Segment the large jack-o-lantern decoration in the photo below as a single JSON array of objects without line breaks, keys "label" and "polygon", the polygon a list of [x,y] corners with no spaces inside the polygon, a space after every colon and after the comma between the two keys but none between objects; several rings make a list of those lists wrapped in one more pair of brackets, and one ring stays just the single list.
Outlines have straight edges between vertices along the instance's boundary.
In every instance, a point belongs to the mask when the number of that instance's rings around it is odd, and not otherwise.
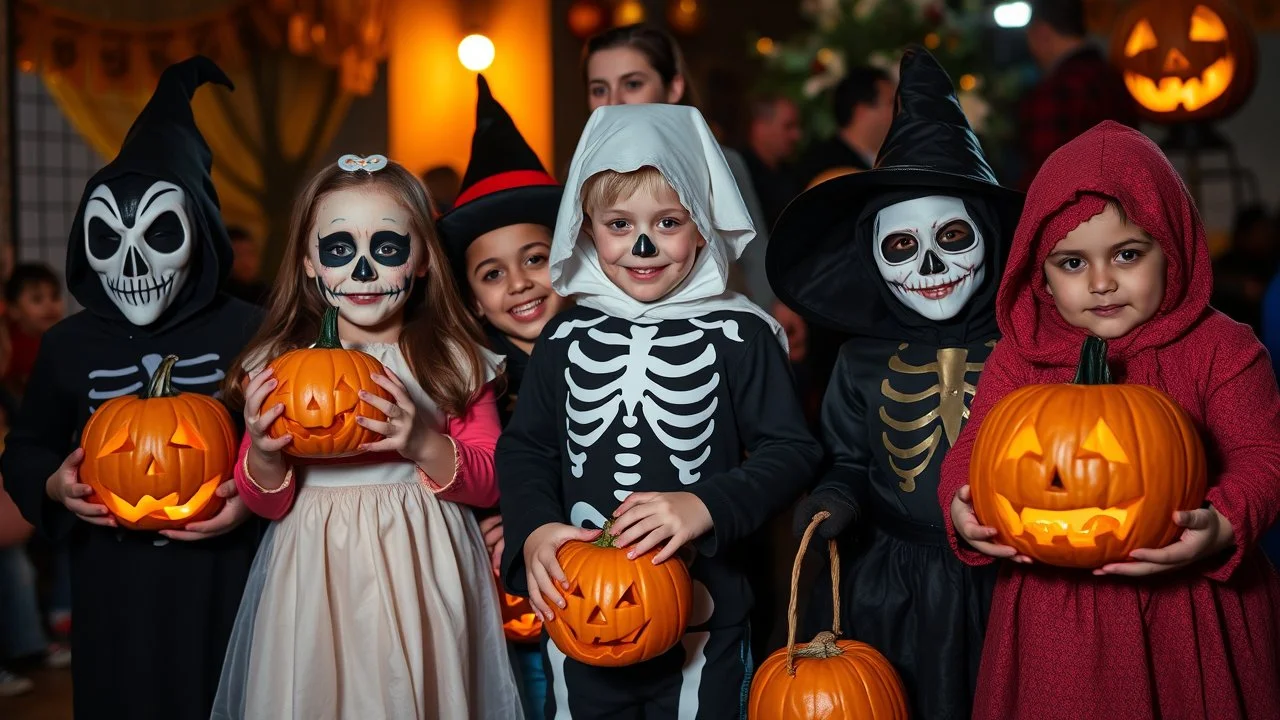
[{"label": "large jack-o-lantern decoration", "polygon": [[170,355],[158,365],[143,395],[112,398],[95,410],[82,430],[81,445],[85,452],[79,477],[94,490],[93,500],[104,505],[123,527],[151,530],[179,528],[191,522],[210,518],[222,508],[224,500],[215,494],[217,487],[229,478],[234,467],[237,445],[230,414],[220,402],[206,395],[176,392],[172,387],[171,372],[178,358]]},{"label": "large jack-o-lantern decoration", "polygon": [[570,541],[560,548],[556,556],[570,585],[563,595],[567,605],[543,626],[558,648],[568,656],[586,664],[603,667],[616,667],[630,665],[657,657],[675,645],[684,634],[689,619],[692,592],[691,579],[683,561],[673,557],[655,566],[652,561],[658,550],[652,550],[633,560],[628,559],[626,550],[615,546],[610,531],[613,521],[607,520],[599,538],[593,542]]},{"label": "large jack-o-lantern decoration", "polygon": [[1065,567],[1094,568],[1111,562],[1128,561],[1132,549],[1159,548],[1169,544],[1179,531],[1172,518],[1174,512],[1199,508],[1206,494],[1206,462],[1202,442],[1192,420],[1169,396],[1149,386],[1111,384],[1105,342],[1091,337],[1085,343],[1075,384],[1031,385],[1009,394],[991,409],[976,437],[970,468],[970,481],[975,511],[980,521],[999,530],[999,541],[1038,561]]},{"label": "large jack-o-lantern decoration", "polygon": [[283,402],[285,411],[271,426],[269,433],[273,438],[291,434],[293,440],[283,451],[297,457],[334,458],[359,454],[361,445],[378,441],[383,437],[357,423],[358,415],[383,422],[387,418],[382,412],[359,397],[360,390],[391,401],[391,395],[370,377],[385,372],[382,363],[367,353],[343,348],[338,337],[336,309],[330,308],[325,311],[319,338],[313,347],[291,350],[271,362],[278,384],[262,405],[266,409]]},{"label": "large jack-o-lantern decoration", "polygon": [[1150,0],[1133,6],[1115,28],[1111,43],[1112,61],[1123,73],[1125,85],[1144,115],[1155,122],[1166,123],[1209,120],[1226,116],[1240,107],[1249,97],[1255,84],[1256,62],[1256,40],[1247,22],[1233,6],[1223,0]]},{"label": "large jack-o-lantern decoration", "polygon": [[839,559],[836,540],[829,541],[834,616],[831,630],[820,632],[812,642],[802,645],[795,643],[798,603],[798,587],[802,560],[806,555],[812,533],[830,514],[824,510],[815,515],[802,538],[793,568],[788,620],[787,646],[768,656],[755,673],[750,688],[748,717],[793,720],[908,720],[905,691],[900,678],[888,660],[870,645],[852,640],[840,639]]}]

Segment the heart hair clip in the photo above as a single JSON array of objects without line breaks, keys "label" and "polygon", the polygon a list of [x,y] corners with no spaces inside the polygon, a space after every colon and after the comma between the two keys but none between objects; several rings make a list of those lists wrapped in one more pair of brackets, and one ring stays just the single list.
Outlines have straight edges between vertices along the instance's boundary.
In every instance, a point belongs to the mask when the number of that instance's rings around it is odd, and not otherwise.
[{"label": "heart hair clip", "polygon": [[388,162],[386,157],[380,154],[376,154],[366,157],[362,157],[352,154],[346,154],[341,157],[338,162],[338,166],[344,171],[353,172],[363,170],[371,173],[382,169],[386,167]]}]

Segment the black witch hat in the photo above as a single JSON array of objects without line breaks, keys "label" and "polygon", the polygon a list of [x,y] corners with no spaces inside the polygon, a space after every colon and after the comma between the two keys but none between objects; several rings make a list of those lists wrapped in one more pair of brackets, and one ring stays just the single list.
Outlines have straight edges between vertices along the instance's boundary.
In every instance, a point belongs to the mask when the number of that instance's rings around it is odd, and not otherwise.
[{"label": "black witch hat", "polygon": [[999,262],[1006,251],[1001,235],[1011,238],[1023,205],[1024,193],[1000,186],[959,104],[950,77],[926,49],[912,45],[902,57],[894,118],[873,169],[830,179],[802,193],[787,206],[771,233],[767,256],[767,269],[770,285],[780,300],[811,322],[849,333],[864,333],[895,305],[883,306],[877,298],[861,297],[850,289],[857,282],[878,295],[881,289],[870,248],[857,241],[859,221],[865,221],[869,210],[914,197],[949,194],[975,200],[990,209],[995,259],[986,282],[992,295],[999,279]]},{"label": "black witch hat", "polygon": [[209,146],[196,125],[190,103],[197,89],[208,82],[235,89],[227,75],[208,57],[197,55],[169,66],[162,73],[153,94],[128,131],[118,154],[88,181],[71,230],[66,267],[67,286],[81,305],[102,316],[124,319],[109,298],[88,261],[83,222],[87,202],[93,190],[103,183],[114,189],[132,191],[158,180],[169,182],[183,188],[192,217],[195,246],[191,263],[192,273],[180,295],[154,330],[168,328],[208,305],[231,270],[233,253],[211,176],[213,158]]},{"label": "black witch hat", "polygon": [[495,100],[484,77],[477,74],[478,95],[476,110],[476,124],[469,163],[452,209],[440,217],[437,224],[455,267],[460,268],[465,262],[466,248],[480,235],[508,225],[528,223],[554,227],[563,188],[544,168],[537,156],[522,136],[505,108]]}]

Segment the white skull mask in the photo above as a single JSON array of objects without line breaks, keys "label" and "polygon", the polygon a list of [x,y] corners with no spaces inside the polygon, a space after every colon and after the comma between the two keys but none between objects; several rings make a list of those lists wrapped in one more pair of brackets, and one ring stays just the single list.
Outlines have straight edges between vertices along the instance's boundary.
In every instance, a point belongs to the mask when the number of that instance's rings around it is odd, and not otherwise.
[{"label": "white skull mask", "polygon": [[879,211],[874,222],[875,249],[873,253],[878,270],[900,301],[908,308],[930,320],[941,321],[955,317],[975,293],[984,278],[985,242],[978,227],[961,199],[948,196],[928,196],[893,204]]},{"label": "white skull mask", "polygon": [[187,279],[193,254],[194,241],[185,192],[174,184],[133,175],[111,182],[115,192],[106,183],[95,187],[86,205],[83,228],[89,265],[99,274],[106,293],[129,322],[139,326],[151,325],[166,311]]}]

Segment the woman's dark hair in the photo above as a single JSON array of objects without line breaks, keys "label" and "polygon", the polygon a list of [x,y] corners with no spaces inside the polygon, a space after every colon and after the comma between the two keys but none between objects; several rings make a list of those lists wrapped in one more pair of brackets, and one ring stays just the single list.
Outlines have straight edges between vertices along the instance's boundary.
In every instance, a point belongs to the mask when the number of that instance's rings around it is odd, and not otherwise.
[{"label": "woman's dark hair", "polygon": [[584,83],[588,81],[587,67],[590,57],[600,51],[623,47],[629,47],[641,53],[658,75],[664,86],[669,86],[677,75],[684,77],[685,89],[682,98],[676,103],[682,105],[697,106],[696,96],[684,57],[676,40],[668,32],[656,27],[641,23],[612,28],[597,34],[588,39],[584,46],[581,65]]}]

